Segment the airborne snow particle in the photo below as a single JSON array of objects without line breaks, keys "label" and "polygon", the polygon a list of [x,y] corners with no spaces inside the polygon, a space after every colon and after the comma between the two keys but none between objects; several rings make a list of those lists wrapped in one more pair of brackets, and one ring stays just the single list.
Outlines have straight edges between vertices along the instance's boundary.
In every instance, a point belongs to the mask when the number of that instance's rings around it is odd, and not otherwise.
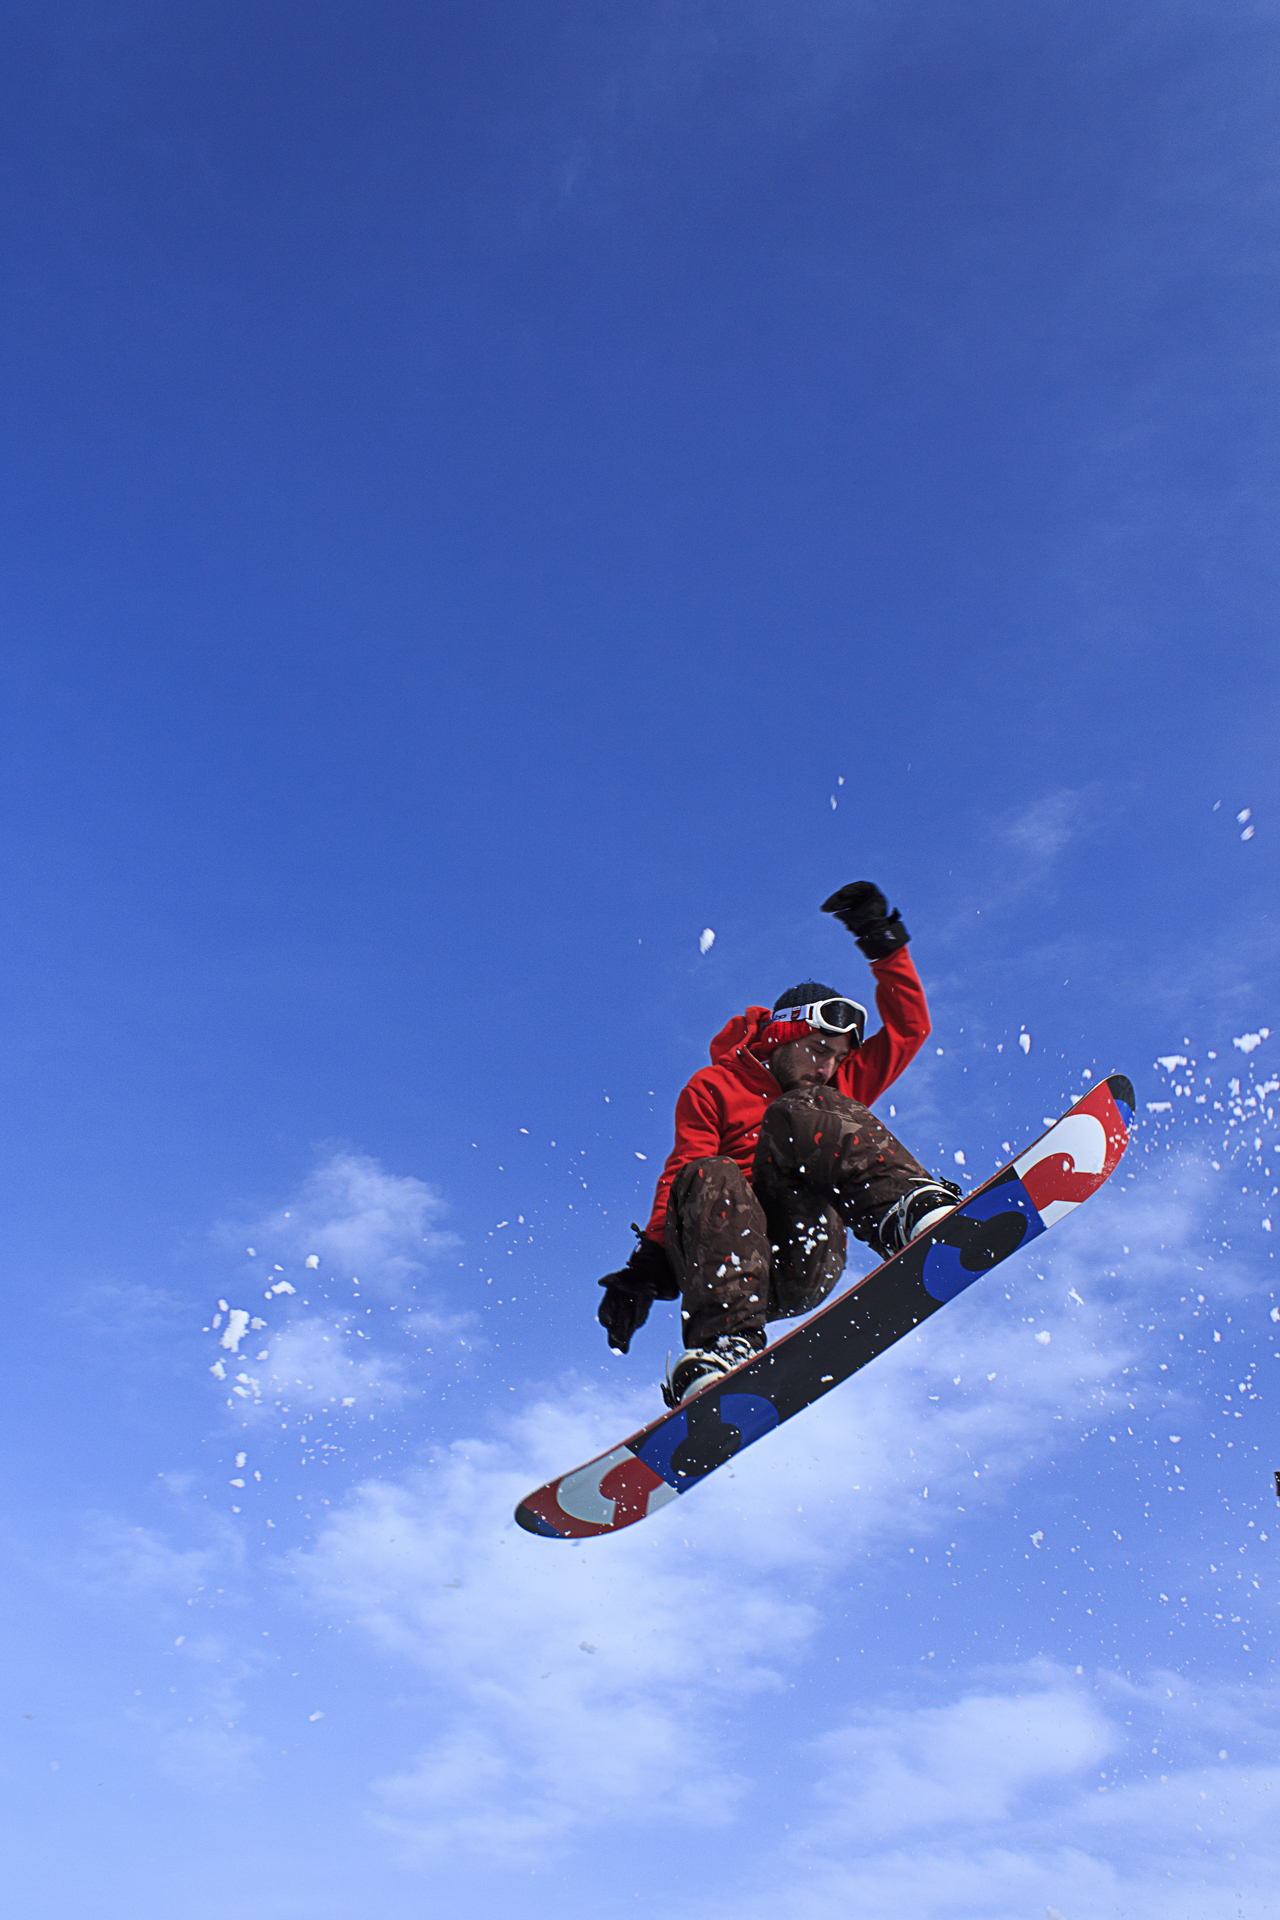
[{"label": "airborne snow particle", "polygon": [[317,1711],[312,1713],[308,1717],[310,1722],[315,1723],[324,1717],[323,1711]]},{"label": "airborne snow particle", "polygon": [[635,1157],[639,1160],[643,1161],[647,1160],[647,1155],[637,1150],[635,1153]]},{"label": "airborne snow particle", "polygon": [[1029,1055],[1031,1047],[1031,1037],[1029,1033],[1024,1030],[1019,1036],[1018,1043],[1025,1055]]},{"label": "airborne snow particle", "polygon": [[1034,1336],[1037,1343],[1046,1346],[1051,1342],[1051,1333],[1047,1330],[1041,1330]]},{"label": "airborne snow particle", "polygon": [[1251,808],[1246,807],[1237,814],[1237,823],[1242,825],[1250,820],[1252,811]]},{"label": "airborne snow particle", "polygon": [[238,1353],[240,1341],[248,1330],[250,1315],[245,1309],[231,1309],[228,1314],[228,1323],[220,1338],[220,1344],[230,1351]]},{"label": "airborne snow particle", "polygon": [[269,1291],[272,1295],[288,1294],[292,1295],[297,1291],[288,1281],[282,1281],[274,1284]]},{"label": "airborne snow particle", "polygon": [[1269,1037],[1270,1029],[1263,1026],[1255,1033],[1248,1032],[1241,1036],[1233,1039],[1233,1046],[1246,1054],[1252,1052],[1264,1040]]},{"label": "airborne snow particle", "polygon": [[702,930],[699,939],[699,950],[704,955],[710,950],[716,939],[715,931],[708,926]]},{"label": "airborne snow particle", "polygon": [[304,1264],[307,1269],[318,1269],[320,1262],[318,1254],[310,1254],[305,1260]]},{"label": "airborne snow particle", "polygon": [[958,1149],[954,1151],[954,1160],[955,1164],[962,1167],[966,1165],[966,1160],[964,1151]]}]

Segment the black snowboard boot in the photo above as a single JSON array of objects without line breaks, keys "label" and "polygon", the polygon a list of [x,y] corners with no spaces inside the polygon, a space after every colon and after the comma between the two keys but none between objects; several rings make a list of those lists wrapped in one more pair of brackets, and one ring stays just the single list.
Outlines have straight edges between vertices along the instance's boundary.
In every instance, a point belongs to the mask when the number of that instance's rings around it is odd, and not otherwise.
[{"label": "black snowboard boot", "polygon": [[885,1259],[900,1251],[921,1233],[934,1226],[963,1199],[963,1189],[948,1181],[935,1181],[912,1186],[881,1218],[876,1227],[877,1248]]},{"label": "black snowboard boot", "polygon": [[764,1332],[750,1332],[720,1336],[712,1347],[687,1349],[672,1368],[669,1362],[667,1376],[662,1385],[663,1399],[673,1410],[706,1384],[734,1369],[764,1349],[766,1342]]}]

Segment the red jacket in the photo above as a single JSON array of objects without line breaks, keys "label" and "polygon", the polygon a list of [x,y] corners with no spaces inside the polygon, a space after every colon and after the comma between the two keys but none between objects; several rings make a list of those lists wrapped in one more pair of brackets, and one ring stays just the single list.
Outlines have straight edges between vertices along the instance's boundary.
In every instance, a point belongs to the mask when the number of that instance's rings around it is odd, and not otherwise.
[{"label": "red jacket", "polygon": [[[732,1157],[749,1181],[758,1137],[766,1108],[779,1094],[779,1084],[748,1049],[772,1016],[768,1008],[753,1006],[734,1018],[715,1036],[710,1047],[712,1066],[697,1071],[679,1097],[675,1112],[675,1143],[658,1182],[652,1214],[645,1231],[648,1237],[663,1245],[668,1192],[678,1170],[691,1161],[711,1157]],[[837,1090],[868,1106],[898,1078],[932,1030],[924,991],[906,948],[901,948],[886,959],[872,964],[878,1011],[884,1024],[867,1042],[841,1062],[833,1082]]]}]

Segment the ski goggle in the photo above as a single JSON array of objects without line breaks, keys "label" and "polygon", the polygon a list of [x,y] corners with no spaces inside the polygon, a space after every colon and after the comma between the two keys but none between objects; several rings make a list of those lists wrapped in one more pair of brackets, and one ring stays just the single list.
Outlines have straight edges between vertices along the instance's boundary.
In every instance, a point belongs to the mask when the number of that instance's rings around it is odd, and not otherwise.
[{"label": "ski goggle", "polygon": [[773,1011],[770,1024],[787,1022],[808,1026],[812,1030],[849,1036],[854,1046],[861,1046],[865,1029],[866,1009],[860,1004],[846,998],[829,998],[818,1002],[800,1006],[780,1008]]}]

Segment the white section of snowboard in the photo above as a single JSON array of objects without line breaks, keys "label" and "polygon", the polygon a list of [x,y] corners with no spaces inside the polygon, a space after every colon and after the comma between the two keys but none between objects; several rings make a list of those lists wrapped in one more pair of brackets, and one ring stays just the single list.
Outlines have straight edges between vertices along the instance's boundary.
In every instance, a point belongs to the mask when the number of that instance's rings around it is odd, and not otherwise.
[{"label": "white section of snowboard", "polygon": [[[637,1456],[624,1445],[565,1477],[557,1486],[556,1498],[563,1511],[575,1518],[590,1523],[613,1526],[617,1501],[602,1494],[600,1484],[615,1467],[634,1465]],[[645,1512],[655,1511],[677,1496],[677,1490],[664,1482],[660,1482],[649,1491]]]},{"label": "white section of snowboard", "polygon": [[[1068,1115],[1054,1125],[1046,1136],[1012,1164],[1017,1174],[1023,1181],[1031,1169],[1051,1158],[1069,1159],[1074,1172],[1101,1175],[1105,1164],[1108,1145],[1107,1131],[1103,1124],[1091,1114],[1078,1113]],[[1080,1205],[1083,1201],[1055,1200],[1038,1210],[1047,1230]]]}]

